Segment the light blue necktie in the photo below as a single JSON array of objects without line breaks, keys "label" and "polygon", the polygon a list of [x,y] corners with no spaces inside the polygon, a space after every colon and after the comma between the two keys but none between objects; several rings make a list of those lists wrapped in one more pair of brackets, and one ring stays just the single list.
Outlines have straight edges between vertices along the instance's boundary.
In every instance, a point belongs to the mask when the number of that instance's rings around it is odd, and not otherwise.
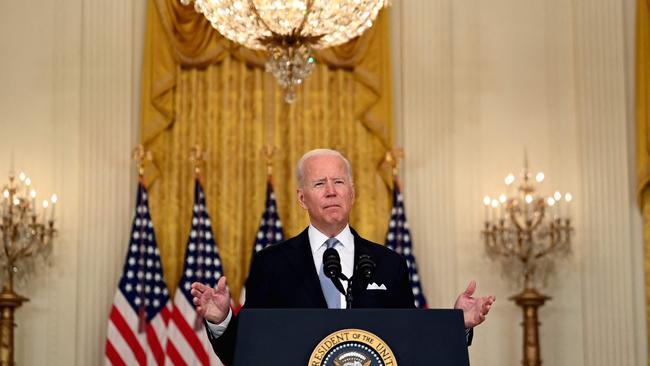
[{"label": "light blue necktie", "polygon": [[[319,272],[319,277],[322,290],[329,309],[340,309],[341,301],[340,296],[340,292],[336,288],[332,280],[325,276],[324,271],[324,267],[322,263]],[[335,248],[337,244],[342,244],[335,238],[330,238],[325,241],[326,248]]]}]

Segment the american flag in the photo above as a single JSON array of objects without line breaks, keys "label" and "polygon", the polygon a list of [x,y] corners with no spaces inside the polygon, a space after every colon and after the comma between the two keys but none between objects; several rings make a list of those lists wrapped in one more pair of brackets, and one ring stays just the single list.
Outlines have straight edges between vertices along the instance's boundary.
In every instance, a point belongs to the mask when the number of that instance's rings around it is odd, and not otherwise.
[{"label": "american flag", "polygon": [[409,278],[415,301],[416,308],[427,308],[428,306],[422,290],[416,264],[415,258],[413,254],[410,230],[406,217],[403,199],[398,181],[394,179],[393,204],[386,241],[386,246],[400,254],[404,257],[407,263],[409,272]]},{"label": "american flag", "polygon": [[[282,224],[278,214],[277,206],[274,192],[272,184],[270,180],[267,183],[267,190],[266,195],[265,208],[260,221],[260,225],[257,233],[251,258],[258,252],[270,245],[282,242],[284,239]],[[240,308],[245,303],[245,288],[241,291],[240,302]]]},{"label": "american flag", "polygon": [[122,276],[119,283],[109,317],[105,354],[106,365],[164,365],[164,354],[167,338],[167,325],[170,315],[170,301],[167,287],[165,283],[158,249],[148,206],[147,191],[141,181],[138,186],[136,207],[131,236]]},{"label": "american flag", "polygon": [[222,364],[213,351],[204,328],[203,320],[198,314],[192,302],[193,297],[190,292],[192,282],[200,282],[211,287],[215,287],[223,272],[222,265],[213,234],[211,223],[206,206],[205,194],[200,182],[196,179],[195,188],[192,223],[186,251],[183,272],[175,293],[172,313],[169,325],[169,337],[166,350],[167,358],[167,364],[178,365],[198,365],[209,366]]}]

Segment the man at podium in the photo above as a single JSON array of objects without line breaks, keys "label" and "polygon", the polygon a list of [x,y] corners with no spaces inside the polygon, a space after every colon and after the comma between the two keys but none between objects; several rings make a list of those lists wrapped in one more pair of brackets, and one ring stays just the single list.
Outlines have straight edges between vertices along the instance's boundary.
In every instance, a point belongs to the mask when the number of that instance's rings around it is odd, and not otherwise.
[{"label": "man at podium", "polygon": [[[414,299],[409,283],[406,262],[400,255],[381,245],[373,243],[359,236],[348,224],[350,212],[355,201],[355,192],[350,163],[337,150],[317,149],[306,153],[297,164],[297,198],[300,204],[308,213],[310,224],[302,233],[281,243],[265,248],[254,257],[246,284],[246,308],[414,308]],[[216,353],[225,364],[232,364],[232,360],[237,329],[237,317],[233,315],[230,307],[231,299],[226,284],[226,278],[222,276],[214,289],[199,283],[192,283],[193,302],[199,314],[205,319],[208,336]],[[470,329],[483,322],[495,299],[491,296],[473,298],[476,283],[472,280],[467,288],[456,300],[455,308],[463,310],[469,345],[472,334]],[[364,278],[358,273],[362,262],[373,269]],[[329,270],[333,267],[339,272],[333,277]]]}]

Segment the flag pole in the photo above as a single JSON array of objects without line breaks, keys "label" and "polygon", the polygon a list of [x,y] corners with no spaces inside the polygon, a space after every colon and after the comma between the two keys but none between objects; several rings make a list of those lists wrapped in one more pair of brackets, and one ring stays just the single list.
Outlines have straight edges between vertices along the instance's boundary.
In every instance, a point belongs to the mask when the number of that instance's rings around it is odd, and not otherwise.
[{"label": "flag pole", "polygon": [[192,164],[194,172],[194,176],[202,185],[203,183],[202,168],[206,162],[207,152],[202,150],[200,145],[196,144],[191,148],[190,155],[189,159]]},{"label": "flag pole", "polygon": [[[202,171],[202,167],[205,162],[206,152],[201,150],[201,146],[197,144],[191,148],[189,160],[190,160],[193,166],[195,180],[199,185],[203,186]],[[201,330],[203,326],[203,318],[197,311],[193,329],[197,331]],[[203,268],[204,260],[197,260],[197,269],[202,272],[206,269]],[[200,219],[198,222],[198,233],[202,233],[204,230],[203,223]],[[199,247],[207,243],[202,243],[202,238],[199,234],[198,239]],[[195,187],[195,195],[198,194]]]},{"label": "flag pole", "polygon": [[273,160],[275,155],[278,150],[278,148],[271,144],[267,144],[262,148],[261,152],[265,160],[267,171],[267,182],[272,183],[273,164]]},{"label": "flag pole", "polygon": [[164,349],[167,339],[167,325],[170,314],[170,303],[168,287],[165,281],[160,255],[150,214],[147,191],[143,176],[145,165],[153,160],[151,152],[145,151],[141,145],[133,150],[132,157],[136,162],[139,175],[134,214],[122,274],[118,283],[108,320],[105,348],[105,356],[108,363],[114,364],[135,363],[133,349],[143,349],[141,360],[149,359],[149,354],[159,364],[163,364],[165,356]]},{"label": "flag pole", "polygon": [[413,251],[413,247],[411,235],[406,216],[404,204],[401,192],[401,184],[398,175],[399,165],[399,161],[404,159],[404,150],[400,148],[394,148],[386,152],[385,161],[391,165],[394,185],[393,190],[393,203],[385,242],[387,247],[395,251],[403,257],[406,263],[409,273],[409,280],[414,299],[414,305],[419,308],[427,308],[428,306],[422,288]]},{"label": "flag pole", "polygon": [[[138,174],[138,178],[140,185],[139,189],[144,186],[144,167],[146,163],[153,161],[151,151],[145,150],[144,146],[140,144],[132,151],[132,159],[137,162]],[[146,330],[146,314],[144,277],[140,279],[141,285],[138,295],[140,299],[140,303],[138,311],[138,333],[144,333]],[[141,225],[139,231],[139,243],[138,248],[140,261],[138,261],[141,270],[144,270],[144,242],[145,236],[144,229]],[[144,219],[142,210],[136,209],[136,211],[140,220]]]}]

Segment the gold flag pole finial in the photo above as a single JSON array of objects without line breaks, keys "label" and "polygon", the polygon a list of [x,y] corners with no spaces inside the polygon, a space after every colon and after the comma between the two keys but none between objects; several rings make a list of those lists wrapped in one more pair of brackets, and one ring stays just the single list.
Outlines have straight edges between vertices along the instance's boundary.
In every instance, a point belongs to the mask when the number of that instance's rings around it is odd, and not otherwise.
[{"label": "gold flag pole finial", "polygon": [[138,172],[140,176],[144,176],[144,165],[153,161],[153,155],[150,150],[146,150],[142,144],[140,144],[132,151],[132,159],[137,162],[138,168]]},{"label": "gold flag pole finial", "polygon": [[405,156],[404,150],[401,148],[394,148],[388,151],[387,150],[385,157],[385,161],[389,163],[390,164],[392,168],[392,172],[393,176],[397,177],[398,174],[399,160],[403,160]]},{"label": "gold flag pole finial", "polygon": [[269,178],[272,176],[273,163],[273,159],[275,155],[278,150],[274,145],[267,144],[262,148],[261,152],[264,158],[265,158],[267,169],[267,174]]},{"label": "gold flag pole finial", "polygon": [[202,150],[201,149],[200,145],[196,144],[191,148],[189,160],[192,162],[194,169],[195,176],[199,176],[201,172],[202,166],[206,162],[206,158],[207,152]]}]

